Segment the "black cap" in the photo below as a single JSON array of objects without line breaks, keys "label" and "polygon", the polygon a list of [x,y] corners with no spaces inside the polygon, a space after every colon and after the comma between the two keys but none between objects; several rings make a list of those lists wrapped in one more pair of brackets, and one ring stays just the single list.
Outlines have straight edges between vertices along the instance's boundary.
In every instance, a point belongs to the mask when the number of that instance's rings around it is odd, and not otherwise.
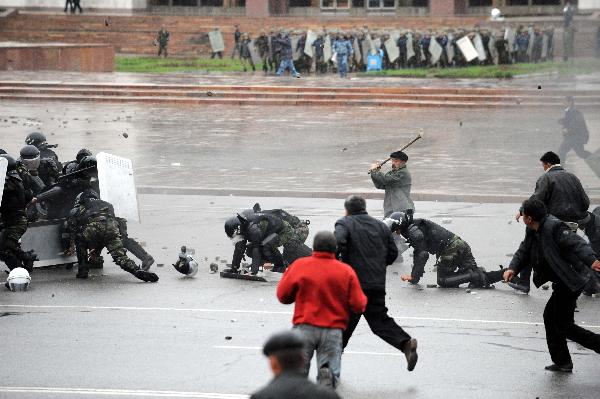
[{"label": "black cap", "polygon": [[301,335],[296,332],[292,331],[285,331],[273,335],[268,339],[263,348],[263,352],[265,356],[270,356],[278,352],[289,350],[300,350],[304,348],[305,343]]},{"label": "black cap", "polygon": [[408,161],[408,155],[402,151],[396,151],[390,154],[390,158],[398,159],[402,161]]}]

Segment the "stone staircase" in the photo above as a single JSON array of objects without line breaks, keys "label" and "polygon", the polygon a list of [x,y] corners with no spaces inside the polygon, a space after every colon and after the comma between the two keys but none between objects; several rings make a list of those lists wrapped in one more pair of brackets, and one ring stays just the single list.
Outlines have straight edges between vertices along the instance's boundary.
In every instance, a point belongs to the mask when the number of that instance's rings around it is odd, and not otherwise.
[{"label": "stone staircase", "polygon": [[[430,87],[426,88],[416,87],[323,87],[256,85],[196,85],[174,84],[120,84],[32,82],[16,81],[2,81],[0,85],[0,99],[33,101],[38,100],[116,102],[185,104],[261,105],[300,106],[357,106],[380,107],[436,107],[515,108],[534,107],[559,108],[563,106],[564,97],[572,92],[565,90],[553,89],[541,91],[533,89],[513,88],[484,89],[474,88]],[[597,109],[600,105],[600,90],[579,90],[577,94],[578,107],[585,109]]]}]

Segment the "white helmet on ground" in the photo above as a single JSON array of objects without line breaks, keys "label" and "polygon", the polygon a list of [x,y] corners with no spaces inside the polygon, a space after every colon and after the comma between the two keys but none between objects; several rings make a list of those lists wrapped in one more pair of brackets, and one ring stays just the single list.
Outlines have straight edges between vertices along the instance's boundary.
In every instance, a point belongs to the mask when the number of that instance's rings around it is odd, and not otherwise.
[{"label": "white helmet on ground", "polygon": [[26,291],[31,283],[31,278],[28,271],[23,268],[19,267],[14,269],[9,273],[6,284],[7,288],[14,292],[19,291]]}]

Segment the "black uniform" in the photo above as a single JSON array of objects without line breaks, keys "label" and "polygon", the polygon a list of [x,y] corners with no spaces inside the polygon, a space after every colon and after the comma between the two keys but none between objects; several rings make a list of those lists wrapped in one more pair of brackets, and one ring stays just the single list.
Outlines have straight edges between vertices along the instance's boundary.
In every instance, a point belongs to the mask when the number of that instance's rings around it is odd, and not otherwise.
[{"label": "black uniform", "polygon": [[401,229],[401,233],[406,239],[408,244],[414,248],[412,275],[412,284],[417,284],[424,273],[424,268],[430,253],[437,256],[437,283],[442,287],[448,288],[455,287],[468,282],[470,287],[485,287],[502,280],[503,270],[488,272],[478,266],[473,256],[469,245],[458,236],[432,221],[424,219],[414,219],[411,223]]},{"label": "black uniform", "polygon": [[[335,225],[335,235],[338,246],[338,257],[344,262],[350,265],[356,272],[364,292],[368,299],[367,307],[363,314],[373,332],[387,343],[402,351],[411,338],[387,313],[385,302],[386,267],[395,261],[398,255],[398,251],[390,230],[384,223],[370,216],[365,212],[344,217],[338,220]],[[348,326],[343,335],[343,346],[346,347],[362,315],[351,313]]]},{"label": "black uniform", "polygon": [[563,163],[565,163],[568,152],[572,150],[581,158],[587,158],[590,154],[590,152],[584,149],[584,145],[588,143],[589,139],[589,133],[583,114],[572,106],[566,109],[564,118],[562,118],[559,122],[564,128],[564,138],[559,148],[558,153],[559,157]]},{"label": "black uniform", "polygon": [[551,280],[553,291],[544,311],[544,323],[546,331],[546,338],[549,351],[554,364],[561,366],[573,366],[567,345],[567,339],[574,341],[585,347],[600,353],[600,335],[595,334],[576,325],[574,321],[574,314],[577,299],[588,282],[589,278],[590,267],[597,258],[591,247],[565,224],[550,214],[542,220],[537,231],[528,228],[524,239],[512,260],[509,268],[517,273],[527,267],[533,267],[534,273],[533,281],[537,287]]},{"label": "black uniform", "polygon": [[0,257],[11,270],[17,267],[24,267],[31,272],[36,257],[33,251],[25,252],[22,249],[19,241],[27,229],[28,222],[25,211],[26,205],[30,202],[33,197],[32,193],[24,187],[22,179],[16,170],[7,171],[2,200],[0,207],[0,218],[2,222],[2,229],[0,235]]},{"label": "black uniform", "polygon": [[[235,270],[239,269],[242,260],[246,254],[252,258],[251,273],[256,274],[259,270],[260,266],[266,261],[271,261],[274,265],[273,271],[283,272],[286,266],[281,253],[277,247],[283,244],[281,236],[286,232],[286,223],[276,216],[262,213],[256,213],[254,214],[245,214],[241,223],[240,228],[243,240],[236,243],[232,261],[232,268]],[[289,230],[289,223],[287,227]]]}]

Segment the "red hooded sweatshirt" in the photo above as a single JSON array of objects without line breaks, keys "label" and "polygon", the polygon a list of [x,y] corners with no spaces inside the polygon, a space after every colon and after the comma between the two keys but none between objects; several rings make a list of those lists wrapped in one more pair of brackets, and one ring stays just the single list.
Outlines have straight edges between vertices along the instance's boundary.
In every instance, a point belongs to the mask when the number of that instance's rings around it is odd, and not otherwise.
[{"label": "red hooded sweatshirt", "polygon": [[335,259],[335,255],[332,253],[316,251],[311,256],[298,259],[287,268],[277,288],[277,296],[280,302],[286,304],[295,303],[293,325],[307,324],[319,327],[347,329],[350,311],[362,314],[366,307],[367,299],[362,290],[356,274],[352,267]]}]

